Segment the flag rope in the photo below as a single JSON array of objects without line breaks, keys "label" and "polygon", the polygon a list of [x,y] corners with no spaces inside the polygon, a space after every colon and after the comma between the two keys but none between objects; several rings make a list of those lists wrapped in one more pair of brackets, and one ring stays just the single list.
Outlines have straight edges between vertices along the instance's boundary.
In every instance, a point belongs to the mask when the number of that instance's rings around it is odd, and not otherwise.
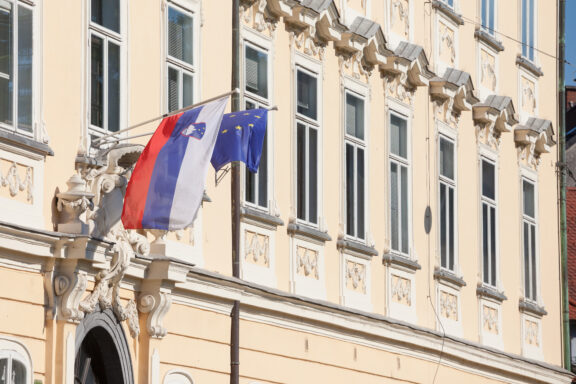
[{"label": "flag rope", "polygon": [[[117,135],[137,128],[155,121],[189,110],[208,103],[230,95],[240,93],[240,91],[237,87],[236,89],[189,106],[158,116],[136,124],[124,129],[111,133],[101,136],[92,141],[92,145],[99,146],[102,140],[112,137]],[[132,138],[144,136],[152,134],[151,132],[147,134],[138,135],[124,138],[116,138],[116,140],[107,141],[107,143],[117,142]]]}]

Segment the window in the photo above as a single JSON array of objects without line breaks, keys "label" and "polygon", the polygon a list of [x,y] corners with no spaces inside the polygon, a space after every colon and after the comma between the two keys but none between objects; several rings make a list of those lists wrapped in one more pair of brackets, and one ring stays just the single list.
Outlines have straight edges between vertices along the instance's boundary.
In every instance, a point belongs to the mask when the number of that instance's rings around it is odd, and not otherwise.
[{"label": "window", "polygon": [[[270,102],[268,98],[269,91],[268,78],[268,52],[246,42],[244,51],[245,57],[245,70],[244,85],[245,105],[246,109],[266,108],[270,108]],[[245,167],[245,201],[262,208],[267,208],[269,199],[268,195],[268,139],[269,135],[268,128],[265,136],[259,168],[257,173],[252,173]]]},{"label": "window", "polygon": [[526,179],[522,179],[523,209],[522,221],[523,225],[523,246],[524,268],[524,293],[526,298],[536,301],[538,293],[537,286],[537,268],[536,245],[536,230],[535,185]]},{"label": "window", "polygon": [[94,129],[115,132],[120,129],[121,102],[121,57],[123,49],[120,20],[120,0],[91,0],[90,32],[90,126]]},{"label": "window", "polygon": [[454,142],[440,135],[439,144],[439,190],[440,206],[439,219],[441,267],[453,271],[455,270],[455,189],[456,185],[455,180],[455,160]]},{"label": "window", "polygon": [[534,61],[534,47],[535,43],[534,34],[535,23],[534,6],[534,0],[522,0],[522,32],[521,30],[522,38],[522,56],[526,58],[531,61]]},{"label": "window", "polygon": [[439,0],[443,3],[447,5],[451,8],[454,8],[454,0]]},{"label": "window", "polygon": [[193,104],[194,96],[194,75],[196,71],[195,65],[194,48],[194,21],[192,13],[183,10],[173,5],[168,5],[167,56],[167,107],[169,112],[177,110]]},{"label": "window", "polygon": [[33,7],[29,3],[15,0],[0,0],[0,39],[2,43],[0,47],[0,125],[11,130],[26,133],[32,133],[33,121],[33,79],[34,41],[33,26],[34,22],[33,13]]},{"label": "window", "polygon": [[[0,349],[0,384],[27,384],[31,382],[31,368],[28,360],[24,355],[11,348],[9,349]],[[0,344],[4,344],[8,343],[14,345],[16,344],[8,341],[7,341],[3,341]],[[17,351],[23,348],[18,346]]]},{"label": "window", "polygon": [[318,225],[318,184],[319,180],[318,157],[318,133],[319,129],[318,114],[318,87],[316,75],[299,67],[296,78],[296,101],[297,105],[296,122],[296,163],[296,171],[297,175],[296,184],[297,218],[313,225]]},{"label": "window", "polygon": [[481,180],[482,190],[481,194],[482,224],[482,244],[483,266],[483,282],[492,286],[496,286],[497,282],[497,266],[496,251],[497,247],[496,224],[496,209],[497,205],[496,198],[496,185],[495,164],[483,158],[481,164]]},{"label": "window", "polygon": [[365,239],[365,152],[366,148],[365,137],[365,115],[364,100],[350,93],[346,93],[346,123],[345,144],[346,168],[345,172],[346,196],[346,234],[359,239]]},{"label": "window", "polygon": [[409,185],[409,169],[410,167],[408,153],[408,128],[406,119],[392,113],[390,116],[390,183],[390,208],[391,250],[407,255],[409,252]]},{"label": "window", "polygon": [[495,0],[482,0],[481,7],[482,7],[481,11],[482,19],[482,26],[489,34],[494,34],[495,24]]}]

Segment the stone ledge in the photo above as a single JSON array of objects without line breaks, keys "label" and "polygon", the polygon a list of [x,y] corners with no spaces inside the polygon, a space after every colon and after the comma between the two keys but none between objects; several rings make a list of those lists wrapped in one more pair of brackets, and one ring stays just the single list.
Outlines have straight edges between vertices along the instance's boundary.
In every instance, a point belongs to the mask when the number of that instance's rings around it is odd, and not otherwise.
[{"label": "stone ledge", "polygon": [[455,274],[454,272],[444,269],[440,268],[437,267],[434,271],[434,278],[440,281],[444,281],[456,286],[459,288],[463,287],[467,285],[465,281],[460,277]]},{"label": "stone ledge", "polygon": [[291,235],[299,235],[305,237],[311,238],[311,239],[323,242],[330,241],[332,240],[331,236],[327,233],[314,228],[299,224],[295,223],[289,223],[287,227],[287,232]]},{"label": "stone ledge", "polygon": [[539,67],[534,63],[526,58],[521,56],[522,55],[518,55],[516,58],[516,64],[520,67],[526,70],[532,74],[537,77],[540,77],[544,75],[543,70],[542,72],[541,67]]},{"label": "stone ledge", "polygon": [[245,218],[271,225],[275,227],[284,225],[284,222],[280,218],[247,206],[243,206],[240,211],[241,218]]},{"label": "stone ledge", "polygon": [[421,265],[416,261],[403,256],[400,256],[392,253],[388,253],[383,255],[383,263],[388,263],[392,265],[395,265],[403,267],[413,272],[421,269]]},{"label": "stone ledge", "polygon": [[507,298],[504,293],[496,289],[496,288],[483,285],[478,285],[476,290],[477,296],[481,297],[488,298],[501,302],[502,302],[508,299]]},{"label": "stone ledge", "polygon": [[482,29],[476,29],[474,33],[475,38],[483,42],[493,49],[497,51],[498,52],[502,52],[504,49],[502,42],[495,37],[489,33]]},{"label": "stone ledge", "polygon": [[45,156],[54,156],[54,152],[48,145],[34,140],[30,138],[13,133],[0,130],[0,142],[4,142],[11,145]]},{"label": "stone ledge", "polygon": [[464,24],[464,20],[460,14],[456,12],[450,7],[442,2],[438,0],[433,0],[432,5],[432,7],[438,11],[439,11],[458,25],[462,25]]},{"label": "stone ledge", "polygon": [[541,306],[537,304],[536,303],[522,297],[519,301],[519,310],[522,312],[528,313],[534,315],[538,317],[542,317],[548,314],[544,307]]},{"label": "stone ledge", "polygon": [[374,247],[370,247],[357,241],[346,239],[339,239],[337,242],[337,248],[341,250],[350,251],[354,253],[358,254],[366,258],[369,258],[378,255],[378,251]]}]

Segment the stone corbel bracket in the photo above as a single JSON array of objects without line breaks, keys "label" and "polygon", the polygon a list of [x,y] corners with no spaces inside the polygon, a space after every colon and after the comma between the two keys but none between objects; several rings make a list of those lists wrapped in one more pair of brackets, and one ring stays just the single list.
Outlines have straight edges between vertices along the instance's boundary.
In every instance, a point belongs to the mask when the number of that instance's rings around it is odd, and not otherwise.
[{"label": "stone corbel bracket", "polygon": [[389,52],[386,47],[386,40],[383,32],[379,24],[369,19],[361,17],[356,17],[348,30],[342,33],[341,39],[334,42],[336,50],[345,55],[354,55],[361,51],[363,58],[363,64],[368,67],[381,66],[385,66],[387,62],[387,56]]},{"label": "stone corbel bracket", "polygon": [[473,117],[475,124],[489,142],[495,142],[498,146],[501,134],[505,132],[510,132],[513,126],[518,123],[518,118],[511,98],[506,96],[489,95],[484,102],[478,103],[473,106]]},{"label": "stone corbel bracket", "polygon": [[462,111],[470,111],[473,105],[479,102],[479,99],[476,97],[470,74],[453,68],[447,68],[443,76],[430,79],[429,86],[429,90],[431,98],[441,104],[445,104],[445,118],[446,122],[456,123]]},{"label": "stone corbel bracket", "polygon": [[551,120],[548,120],[530,117],[525,124],[517,125],[514,131],[514,138],[516,145],[519,150],[519,156],[522,159],[527,157],[530,163],[535,166],[539,165],[541,154],[550,152],[552,146],[556,143],[554,139],[554,133]]},{"label": "stone corbel bracket", "polygon": [[428,68],[429,63],[424,50],[421,46],[403,41],[398,46],[394,52],[389,56],[386,64],[379,67],[385,74],[395,76],[405,74],[407,82],[404,87],[411,88],[429,85],[429,79],[435,76]]},{"label": "stone corbel bracket", "polygon": [[189,268],[183,265],[173,262],[168,259],[153,259],[146,270],[146,274],[141,287],[138,302],[138,308],[140,312],[148,314],[146,323],[149,336],[153,338],[162,338],[167,335],[167,330],[163,324],[163,320],[170,308],[172,301],[172,288],[178,283],[186,282],[186,277]]}]

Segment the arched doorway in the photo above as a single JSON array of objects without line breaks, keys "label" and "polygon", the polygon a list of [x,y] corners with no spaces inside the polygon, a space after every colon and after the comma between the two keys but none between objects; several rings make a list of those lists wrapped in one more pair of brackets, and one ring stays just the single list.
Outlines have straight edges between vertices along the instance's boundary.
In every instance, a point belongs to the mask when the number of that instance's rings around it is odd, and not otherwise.
[{"label": "arched doorway", "polygon": [[133,384],[132,366],[126,338],[123,329],[116,319],[112,311],[108,309],[102,312],[97,311],[85,317],[78,327],[76,333],[76,342],[75,377],[74,384]]}]

